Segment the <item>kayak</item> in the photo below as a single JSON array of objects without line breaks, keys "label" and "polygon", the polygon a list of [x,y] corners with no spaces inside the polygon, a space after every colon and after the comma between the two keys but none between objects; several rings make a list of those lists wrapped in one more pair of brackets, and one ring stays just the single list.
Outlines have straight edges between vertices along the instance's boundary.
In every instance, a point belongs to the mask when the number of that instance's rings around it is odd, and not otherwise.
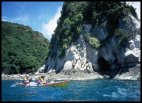
[{"label": "kayak", "polygon": [[12,87],[19,86],[26,86],[24,87],[31,86],[57,86],[62,87],[67,86],[68,82],[69,81],[63,80],[65,81],[54,81],[56,82],[52,81],[48,82],[44,84],[40,84],[36,82],[24,83],[19,82],[21,83],[17,83],[10,86]]},{"label": "kayak", "polygon": [[53,83],[49,83],[46,85],[51,86],[62,86],[60,87],[65,86],[67,86],[68,82],[69,81],[64,80],[66,81],[55,82]]}]

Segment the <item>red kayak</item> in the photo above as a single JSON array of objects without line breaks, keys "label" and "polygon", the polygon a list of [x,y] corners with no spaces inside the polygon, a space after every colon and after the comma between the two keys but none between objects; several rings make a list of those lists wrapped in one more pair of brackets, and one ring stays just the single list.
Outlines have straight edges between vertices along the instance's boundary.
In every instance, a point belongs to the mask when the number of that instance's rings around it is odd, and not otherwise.
[{"label": "red kayak", "polygon": [[69,81],[63,80],[65,81],[51,81],[44,84],[39,84],[35,82],[25,83],[16,83],[16,86],[58,86],[62,87],[67,86],[68,82]]}]

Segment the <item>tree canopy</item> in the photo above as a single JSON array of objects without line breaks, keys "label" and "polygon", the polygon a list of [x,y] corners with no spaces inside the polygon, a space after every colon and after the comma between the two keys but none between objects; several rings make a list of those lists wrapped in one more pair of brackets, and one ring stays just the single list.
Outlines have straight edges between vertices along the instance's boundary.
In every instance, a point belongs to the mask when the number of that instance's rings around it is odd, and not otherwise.
[{"label": "tree canopy", "polygon": [[40,67],[44,64],[44,61],[47,56],[48,52],[49,42],[46,38],[44,38],[42,34],[36,31],[33,31],[30,27],[15,23],[6,22],[2,22],[2,72],[8,74],[12,74],[34,72]]}]

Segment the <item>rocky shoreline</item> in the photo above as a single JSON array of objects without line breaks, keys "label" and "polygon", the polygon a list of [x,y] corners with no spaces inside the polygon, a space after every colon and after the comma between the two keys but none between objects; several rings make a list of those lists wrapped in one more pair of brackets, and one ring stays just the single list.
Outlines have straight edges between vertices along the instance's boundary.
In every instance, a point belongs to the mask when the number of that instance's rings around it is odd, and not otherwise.
[{"label": "rocky shoreline", "polygon": [[[48,80],[81,80],[96,79],[101,79],[104,77],[100,75],[95,73],[88,73],[90,74],[86,73],[88,74],[84,73],[79,73],[69,74],[59,73],[57,74],[54,72],[51,73],[44,73],[46,74],[42,73],[38,74],[32,74],[28,76],[31,78],[36,79],[39,77],[37,76],[45,75],[45,78]],[[23,75],[16,74],[14,75],[9,75],[6,74],[2,75],[2,80],[22,80],[24,78],[25,74]]]},{"label": "rocky shoreline", "polygon": [[[86,73],[88,72],[74,71],[69,71],[65,70],[57,74],[54,72],[43,73],[35,74],[29,74],[29,77],[35,79],[39,78],[38,77],[38,76],[45,75],[47,81],[48,80],[82,80],[97,79],[109,79],[109,76],[105,75],[103,76],[99,74],[96,72]],[[112,79],[123,80],[140,80],[140,64],[136,65],[135,67],[129,68],[128,70],[121,72],[123,73],[119,73]],[[12,75],[2,74],[2,80],[22,80],[24,78],[25,74],[20,74]]]}]

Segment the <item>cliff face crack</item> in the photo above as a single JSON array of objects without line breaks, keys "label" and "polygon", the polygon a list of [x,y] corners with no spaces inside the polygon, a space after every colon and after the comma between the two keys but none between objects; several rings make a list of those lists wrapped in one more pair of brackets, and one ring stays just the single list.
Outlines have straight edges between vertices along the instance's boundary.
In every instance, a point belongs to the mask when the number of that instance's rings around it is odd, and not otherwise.
[{"label": "cliff face crack", "polygon": [[99,72],[100,74],[105,75],[109,75],[110,67],[108,60],[107,62],[103,57],[99,57],[101,58],[98,58]]}]

